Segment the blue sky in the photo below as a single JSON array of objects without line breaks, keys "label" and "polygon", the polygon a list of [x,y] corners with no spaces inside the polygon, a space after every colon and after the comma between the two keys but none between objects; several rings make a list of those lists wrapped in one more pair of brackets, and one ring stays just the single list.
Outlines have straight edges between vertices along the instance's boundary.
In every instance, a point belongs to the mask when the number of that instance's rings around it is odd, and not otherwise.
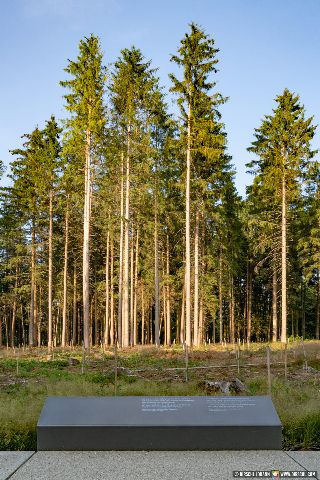
[{"label": "blue sky", "polygon": [[[21,143],[20,135],[33,130],[37,124],[41,128],[52,113],[61,119],[65,114],[63,103],[63,91],[58,82],[66,77],[64,70],[68,58],[76,58],[79,40],[92,32],[100,37],[107,65],[114,61],[122,48],[134,45],[140,48],[147,59],[152,59],[153,66],[158,68],[162,85],[169,89],[168,73],[174,70],[174,65],[169,61],[170,55],[175,52],[191,21],[198,23],[213,37],[219,50],[219,72],[216,76],[217,90],[230,99],[221,111],[228,135],[229,150],[237,171],[236,182],[239,193],[245,195],[245,186],[251,182],[251,178],[246,172],[245,164],[251,158],[246,149],[253,139],[254,128],[258,127],[264,115],[270,113],[274,105],[273,99],[286,87],[299,94],[308,115],[315,115],[315,123],[320,123],[320,0],[162,0],[158,2],[137,0],[0,0],[1,11],[0,24],[1,65],[0,86],[0,157],[7,165],[12,157],[7,150],[18,147]],[[314,142],[315,147],[320,145],[320,130]]]}]

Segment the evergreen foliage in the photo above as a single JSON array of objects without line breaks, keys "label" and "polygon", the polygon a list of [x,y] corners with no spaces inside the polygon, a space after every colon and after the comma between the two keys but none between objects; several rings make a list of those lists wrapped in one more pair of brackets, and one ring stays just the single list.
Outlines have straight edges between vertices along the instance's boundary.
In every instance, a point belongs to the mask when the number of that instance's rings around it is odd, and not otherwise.
[{"label": "evergreen foliage", "polygon": [[227,99],[217,92],[215,79],[219,52],[214,40],[199,26],[192,23],[171,60],[181,69],[181,79],[170,74],[173,93],[180,111],[179,119],[168,113],[168,98],[157,77],[157,71],[136,46],[123,49],[107,76],[99,39],[94,34],[80,41],[77,60],[69,60],[65,70],[69,78],[61,82],[68,116],[61,126],[54,117],[24,136],[23,146],[12,151],[10,186],[1,189],[0,222],[0,345],[47,345],[49,350],[58,345],[115,345],[125,347],[147,343],[170,345],[177,342],[197,346],[210,342],[287,340],[287,335],[319,338],[320,298],[320,233],[319,164],[311,144],[316,132],[312,117],[308,118],[298,96],[286,89],[277,97],[273,113],[264,117],[249,150],[255,157],[248,166],[254,177],[245,199],[239,197],[234,184],[234,169],[227,148],[227,135],[221,114],[221,106]]}]

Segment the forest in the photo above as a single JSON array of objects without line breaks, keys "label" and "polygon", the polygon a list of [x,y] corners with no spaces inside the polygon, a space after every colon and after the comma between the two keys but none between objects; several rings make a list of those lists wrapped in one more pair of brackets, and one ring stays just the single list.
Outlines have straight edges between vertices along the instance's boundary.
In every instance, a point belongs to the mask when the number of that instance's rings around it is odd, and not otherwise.
[{"label": "forest", "polygon": [[[81,345],[87,350],[94,345],[128,347],[140,344],[170,345],[178,343],[196,347],[207,343],[280,341],[285,344],[290,337],[319,338],[320,293],[320,167],[315,147],[318,139],[313,117],[308,117],[299,95],[286,88],[270,101],[270,112],[261,112],[261,122],[252,133],[254,140],[247,145],[253,159],[246,167],[253,177],[244,200],[235,188],[235,170],[228,148],[228,138],[221,112],[223,104],[229,100],[217,91],[216,78],[220,53],[213,38],[193,22],[170,59],[177,74],[170,75],[170,93],[160,85],[157,70],[137,47],[122,50],[114,64],[106,68],[99,38],[93,34],[80,40],[77,59],[66,61],[60,84],[66,111],[65,119],[34,119],[43,126],[23,135],[23,145],[11,151],[10,185],[0,188],[0,346],[47,346],[49,351],[58,346]],[[174,99],[177,114],[170,113],[169,100]]]}]

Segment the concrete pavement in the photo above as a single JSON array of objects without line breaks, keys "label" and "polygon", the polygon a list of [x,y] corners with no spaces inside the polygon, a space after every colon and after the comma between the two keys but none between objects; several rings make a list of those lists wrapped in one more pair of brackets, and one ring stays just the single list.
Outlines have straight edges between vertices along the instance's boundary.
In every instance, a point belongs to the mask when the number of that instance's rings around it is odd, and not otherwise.
[{"label": "concrete pavement", "polygon": [[[92,452],[41,452],[0,452],[0,480],[108,480],[214,480],[219,479],[226,480],[233,479],[233,470],[260,470],[264,471],[277,470],[305,471],[318,470],[318,476],[313,478],[319,478],[320,468],[320,452],[249,451],[172,451],[128,452],[124,451]],[[293,478],[307,478],[302,476]]]},{"label": "concrete pavement", "polygon": [[0,480],[5,480],[8,478],[28,460],[35,452],[19,451],[0,451]]}]

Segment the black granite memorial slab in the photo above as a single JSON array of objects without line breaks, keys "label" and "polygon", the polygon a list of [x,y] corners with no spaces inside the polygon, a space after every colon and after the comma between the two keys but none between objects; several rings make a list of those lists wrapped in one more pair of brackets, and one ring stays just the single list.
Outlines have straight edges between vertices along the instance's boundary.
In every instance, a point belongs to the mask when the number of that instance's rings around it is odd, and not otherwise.
[{"label": "black granite memorial slab", "polygon": [[281,449],[282,431],[281,424],[270,397],[226,396],[206,396],[136,397],[49,397],[44,406],[37,427],[38,450],[234,450]]}]

